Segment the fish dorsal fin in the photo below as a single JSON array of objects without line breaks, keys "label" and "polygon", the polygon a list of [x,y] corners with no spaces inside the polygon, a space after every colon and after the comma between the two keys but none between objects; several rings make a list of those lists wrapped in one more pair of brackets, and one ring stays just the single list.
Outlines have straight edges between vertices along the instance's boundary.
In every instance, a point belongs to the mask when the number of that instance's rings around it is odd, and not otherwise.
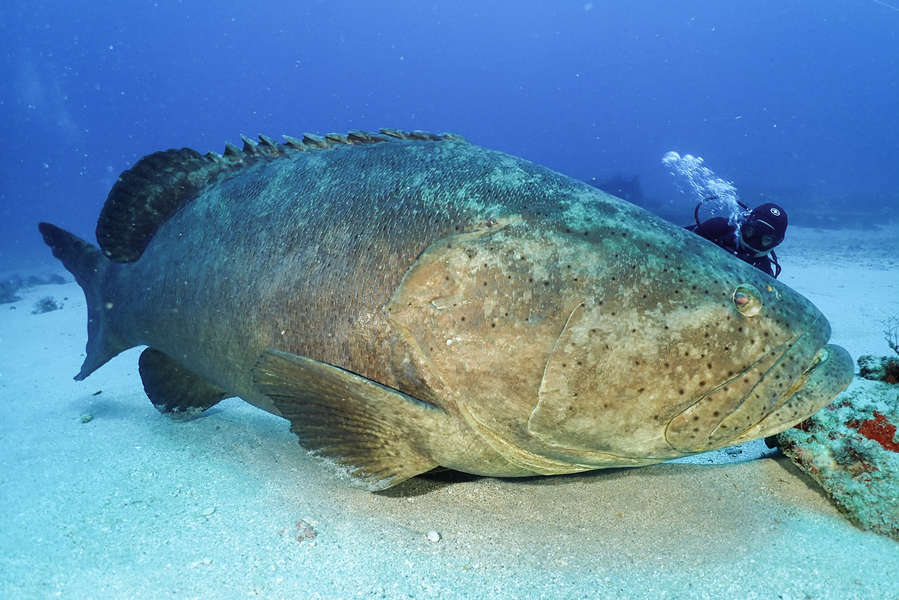
[{"label": "fish dorsal fin", "polygon": [[104,254],[112,260],[120,262],[132,262],[138,259],[160,225],[204,188],[225,172],[234,169],[240,162],[227,158],[217,160],[202,156],[194,150],[185,148],[157,152],[143,157],[130,169],[122,173],[110,192],[100,215],[96,233],[99,244]]},{"label": "fish dorsal fin", "polygon": [[383,129],[378,134],[352,130],[347,135],[330,133],[322,137],[305,133],[302,138],[284,136],[285,141],[282,145],[261,134],[258,142],[241,135],[244,147],[240,148],[228,143],[222,155],[211,152],[204,155],[188,148],[166,150],[147,155],[121,174],[109,194],[98,221],[96,235],[103,253],[113,261],[132,262],[137,260],[159,227],[178,210],[224,177],[261,161],[270,161],[290,156],[298,152],[320,151],[343,145],[361,145],[402,140],[465,140],[453,134]]}]

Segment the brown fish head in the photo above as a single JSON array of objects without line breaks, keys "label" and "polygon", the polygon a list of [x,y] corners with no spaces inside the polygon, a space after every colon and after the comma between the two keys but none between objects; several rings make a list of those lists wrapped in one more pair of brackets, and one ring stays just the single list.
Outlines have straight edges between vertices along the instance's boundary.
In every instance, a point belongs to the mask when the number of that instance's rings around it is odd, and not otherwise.
[{"label": "brown fish head", "polygon": [[[594,244],[595,277],[591,279],[592,294],[573,306],[546,363],[536,403],[527,425],[528,432],[546,445],[545,453],[583,465],[640,464],[726,446],[777,433],[799,422],[829,403],[852,380],[853,361],[841,347],[827,345],[831,326],[817,308],[800,294],[693,234],[661,226],[654,231],[630,227],[626,244],[615,238]],[[608,256],[618,257],[611,265]]]}]

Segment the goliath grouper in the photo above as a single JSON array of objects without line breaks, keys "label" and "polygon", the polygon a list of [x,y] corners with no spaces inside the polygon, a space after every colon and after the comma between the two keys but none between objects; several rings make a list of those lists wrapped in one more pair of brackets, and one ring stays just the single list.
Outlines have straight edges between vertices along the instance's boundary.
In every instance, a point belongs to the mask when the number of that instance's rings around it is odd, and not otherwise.
[{"label": "goliath grouper", "polygon": [[88,310],[87,355],[77,379],[82,380],[122,350],[146,344],[138,363],[144,390],[161,413],[191,417],[232,395],[289,420],[304,447],[339,464],[372,489],[383,489],[439,466],[489,476],[550,475],[610,467],[639,466],[775,434],[799,422],[829,403],[852,379],[853,363],[844,349],[829,344],[829,321],[803,296],[696,235],[585,184],[522,159],[473,145],[454,135],[382,130],[380,134],[308,135],[279,144],[266,137],[205,156],[187,148],[150,154],[120,176],[110,193],[96,227],[100,249],[52,225],[39,225],[45,241],[85,291]]}]

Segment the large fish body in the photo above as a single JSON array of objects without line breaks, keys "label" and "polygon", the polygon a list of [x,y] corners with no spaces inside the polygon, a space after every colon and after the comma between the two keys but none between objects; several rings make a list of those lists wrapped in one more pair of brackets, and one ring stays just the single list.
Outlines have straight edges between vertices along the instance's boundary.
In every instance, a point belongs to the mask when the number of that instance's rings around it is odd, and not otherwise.
[{"label": "large fish body", "polygon": [[43,237],[85,290],[88,307],[88,344],[80,380],[125,348],[146,344],[139,366],[145,391],[160,411],[177,416],[194,415],[230,395],[289,419],[303,446],[340,464],[376,490],[439,466],[491,476],[521,476],[649,464],[778,433],[830,403],[854,373],[848,353],[828,343],[831,328],[820,312],[798,293],[699,237],[590,186],[517,157],[479,147],[454,136],[383,130],[382,134],[311,136],[277,145],[268,138],[204,157],[188,149],[150,154],[121,176],[107,200],[97,228],[100,250],[54,226],[41,223]]}]

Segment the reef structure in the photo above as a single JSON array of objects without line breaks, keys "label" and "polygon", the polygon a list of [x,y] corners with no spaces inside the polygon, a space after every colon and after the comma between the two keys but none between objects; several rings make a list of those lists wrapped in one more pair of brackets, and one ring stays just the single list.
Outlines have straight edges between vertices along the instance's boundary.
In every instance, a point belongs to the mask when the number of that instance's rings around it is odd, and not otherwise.
[{"label": "reef structure", "polygon": [[852,385],[831,404],[799,424],[776,436],[779,447],[800,469],[821,485],[837,508],[856,526],[899,540],[899,440],[896,435],[899,422],[899,387],[887,382],[856,378]]}]

